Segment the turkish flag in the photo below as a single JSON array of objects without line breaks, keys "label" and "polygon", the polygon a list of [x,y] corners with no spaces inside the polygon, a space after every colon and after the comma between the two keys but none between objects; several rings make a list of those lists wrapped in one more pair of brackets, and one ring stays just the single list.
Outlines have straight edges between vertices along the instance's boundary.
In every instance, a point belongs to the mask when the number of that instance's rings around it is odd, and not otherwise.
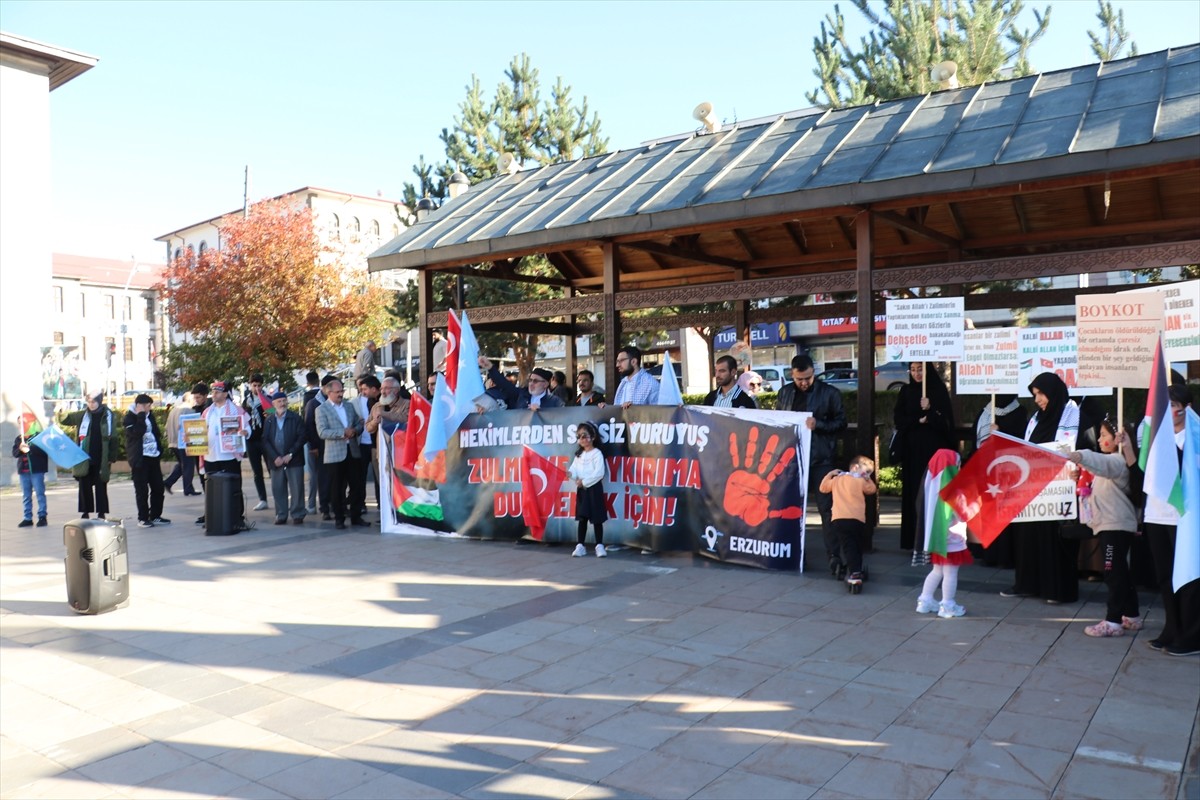
[{"label": "turkish flag", "polygon": [[447,345],[445,361],[445,379],[451,391],[457,391],[458,365],[461,335],[461,326],[459,321],[452,310],[448,310]]},{"label": "turkish flag", "polygon": [[567,473],[553,463],[525,445],[521,461],[522,497],[522,511],[524,519],[533,537],[537,540],[542,540],[546,526],[562,485],[568,478]]},{"label": "turkish flag", "polygon": [[411,473],[415,471],[416,464],[423,450],[432,410],[430,403],[419,393],[411,396],[403,449],[400,464],[400,468]]},{"label": "turkish flag", "polygon": [[1061,471],[1067,460],[1063,455],[998,432],[992,434],[953,479],[939,491],[939,496],[950,505],[985,547],[989,546],[1004,529]]}]

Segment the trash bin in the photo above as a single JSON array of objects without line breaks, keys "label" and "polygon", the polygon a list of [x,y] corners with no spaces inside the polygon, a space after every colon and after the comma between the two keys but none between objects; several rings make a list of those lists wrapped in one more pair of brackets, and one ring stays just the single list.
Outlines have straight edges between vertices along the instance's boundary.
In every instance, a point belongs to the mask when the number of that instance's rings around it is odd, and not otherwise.
[{"label": "trash bin", "polygon": [[65,569],[68,605],[81,614],[99,614],[127,605],[129,598],[129,577],[126,530],[120,522],[108,520],[87,520],[79,519],[64,525]]}]

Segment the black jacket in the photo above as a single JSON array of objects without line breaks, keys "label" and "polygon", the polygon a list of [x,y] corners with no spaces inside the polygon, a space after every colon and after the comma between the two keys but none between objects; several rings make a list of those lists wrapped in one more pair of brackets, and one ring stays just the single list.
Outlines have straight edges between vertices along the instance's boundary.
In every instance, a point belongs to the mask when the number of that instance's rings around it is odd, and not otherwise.
[{"label": "black jacket", "polygon": [[284,415],[283,428],[284,441],[282,450],[276,446],[276,434],[278,425],[274,413],[263,422],[262,441],[263,448],[269,469],[275,469],[274,460],[290,453],[292,457],[289,467],[304,467],[304,452],[307,442],[304,423],[297,414],[289,409]]},{"label": "black jacket", "polygon": [[148,428],[153,434],[156,442],[158,442],[159,456],[162,454],[164,447],[160,430],[151,412],[136,413],[131,409],[126,412],[123,419],[126,441],[126,455],[131,468],[136,468],[143,457],[143,440]]},{"label": "black jacket", "polygon": [[29,453],[21,453],[19,448],[23,438],[18,435],[14,440],[12,451],[12,455],[17,461],[19,474],[27,474],[31,472],[35,474],[42,474],[48,472],[48,455],[37,446],[29,446]]},{"label": "black jacket", "polygon": [[[839,434],[846,430],[847,426],[841,393],[838,389],[821,381],[814,381],[809,394],[808,411],[812,413],[815,421],[815,427],[812,432],[812,449],[810,465],[833,465],[836,461],[836,453]],[[777,398],[776,409],[783,411],[791,411],[797,389],[795,381],[790,381],[781,388]]]}]

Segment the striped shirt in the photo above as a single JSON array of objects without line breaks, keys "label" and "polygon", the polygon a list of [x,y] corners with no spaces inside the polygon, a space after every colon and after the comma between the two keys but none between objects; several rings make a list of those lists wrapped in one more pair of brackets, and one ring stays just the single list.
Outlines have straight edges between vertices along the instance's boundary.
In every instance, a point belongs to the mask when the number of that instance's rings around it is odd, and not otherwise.
[{"label": "striped shirt", "polygon": [[632,375],[623,378],[617,388],[613,401],[613,405],[622,405],[627,402],[637,405],[645,405],[656,404],[659,393],[659,382],[645,370],[640,369]]}]

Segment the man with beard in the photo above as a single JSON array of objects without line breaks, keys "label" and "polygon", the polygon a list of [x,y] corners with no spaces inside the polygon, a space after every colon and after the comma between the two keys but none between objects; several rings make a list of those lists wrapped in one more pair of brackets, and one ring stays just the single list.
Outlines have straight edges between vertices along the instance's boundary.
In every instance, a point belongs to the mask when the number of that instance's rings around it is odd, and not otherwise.
[{"label": "man with beard", "polygon": [[246,412],[249,425],[249,434],[246,440],[246,458],[251,466],[255,488],[259,499],[253,510],[263,510],[268,507],[263,467],[266,460],[262,440],[263,426],[266,416],[266,407],[262,390],[264,379],[261,374],[253,374],[250,379],[248,388],[243,397],[242,408]]},{"label": "man with beard", "polygon": [[802,354],[792,358],[792,381],[781,388],[777,401],[777,409],[783,411],[807,411],[813,415],[806,420],[806,425],[812,433],[808,481],[809,496],[814,497],[822,522],[822,534],[830,561],[830,571],[838,578],[845,567],[841,557],[840,543],[832,527],[832,494],[819,492],[819,485],[824,476],[837,468],[835,462],[838,437],[846,428],[847,424],[840,391],[826,383],[815,379],[813,362],[810,356]]},{"label": "man with beard", "polygon": [[641,350],[634,345],[626,345],[618,351],[616,361],[617,373],[623,376],[614,394],[613,403],[627,409],[632,405],[652,405],[657,403],[660,386],[658,380],[641,368]]},{"label": "man with beard", "polygon": [[737,360],[731,356],[726,355],[717,359],[714,374],[717,387],[705,397],[702,405],[729,408],[746,408],[753,409],[757,408],[755,401],[739,387],[737,379]]},{"label": "man with beard", "polygon": [[594,374],[589,370],[585,369],[578,372],[577,379],[578,395],[573,405],[580,406],[602,406],[606,401],[603,393],[594,389]]},{"label": "man with beard", "polygon": [[383,380],[378,401],[371,408],[365,423],[365,430],[374,435],[377,444],[381,427],[384,435],[390,435],[396,424],[406,424],[409,408],[409,399],[401,397],[402,384],[396,377],[388,376]]}]

